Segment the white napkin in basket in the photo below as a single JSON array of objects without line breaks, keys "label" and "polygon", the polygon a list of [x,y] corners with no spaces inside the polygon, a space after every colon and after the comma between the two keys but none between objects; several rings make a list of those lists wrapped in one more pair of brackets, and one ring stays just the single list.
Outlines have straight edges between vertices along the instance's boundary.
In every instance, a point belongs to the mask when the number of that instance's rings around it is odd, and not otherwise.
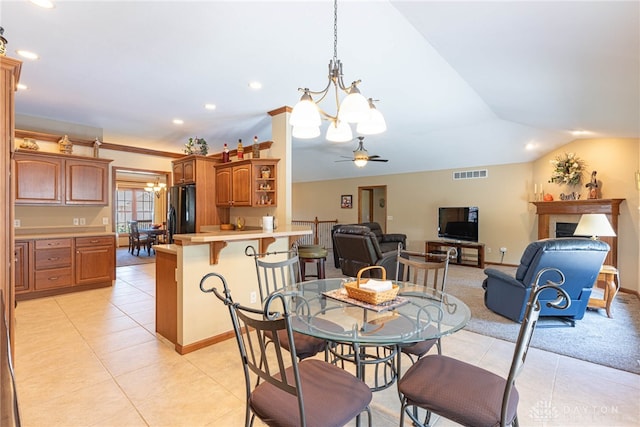
[{"label": "white napkin in basket", "polygon": [[377,292],[381,292],[389,290],[393,288],[393,282],[389,280],[379,280],[369,279],[366,283],[360,284],[360,288],[370,290]]}]

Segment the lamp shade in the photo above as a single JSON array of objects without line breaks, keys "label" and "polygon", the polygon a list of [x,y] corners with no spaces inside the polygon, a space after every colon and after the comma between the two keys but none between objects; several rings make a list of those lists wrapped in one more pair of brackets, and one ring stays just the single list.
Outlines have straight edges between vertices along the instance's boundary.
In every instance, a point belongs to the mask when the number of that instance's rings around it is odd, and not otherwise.
[{"label": "lamp shade", "polygon": [[579,236],[591,236],[595,239],[600,236],[616,236],[616,234],[608,220],[605,214],[583,214],[574,232],[574,235]]},{"label": "lamp shade", "polygon": [[367,100],[359,91],[355,86],[352,86],[348,95],[345,97],[340,105],[338,115],[338,120],[350,123],[357,123],[366,120],[369,115],[369,104]]},{"label": "lamp shade", "polygon": [[295,127],[299,126],[306,127],[321,126],[321,117],[317,106],[308,93],[305,93],[300,100],[294,107],[289,120],[291,125]]},{"label": "lamp shade", "polygon": [[369,115],[367,120],[359,122],[357,125],[356,131],[361,134],[366,135],[371,135],[378,134],[383,132],[387,129],[385,120],[382,114],[374,107],[369,109]]},{"label": "lamp shade", "polygon": [[303,139],[311,139],[316,137],[320,135],[320,130],[319,126],[294,126],[292,130],[292,136],[296,138]]},{"label": "lamp shade", "polygon": [[351,127],[348,123],[341,121],[331,121],[327,129],[326,138],[328,141],[335,142],[347,142],[352,140],[353,138]]}]

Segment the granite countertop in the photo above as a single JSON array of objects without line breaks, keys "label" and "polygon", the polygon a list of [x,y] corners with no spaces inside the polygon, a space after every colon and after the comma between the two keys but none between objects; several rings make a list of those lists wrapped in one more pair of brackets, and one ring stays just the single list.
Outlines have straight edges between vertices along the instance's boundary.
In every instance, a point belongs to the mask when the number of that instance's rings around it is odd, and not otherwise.
[{"label": "granite countertop", "polygon": [[15,234],[15,240],[29,240],[44,239],[67,238],[83,237],[100,236],[115,236],[116,232],[96,231],[72,232],[60,231],[62,232],[57,232],[47,231],[49,232],[39,233],[33,232],[26,234]]},{"label": "granite countertop", "polygon": [[311,228],[307,226],[289,225],[281,226],[270,232],[266,232],[259,228],[255,229],[237,230],[220,230],[219,226],[204,226],[200,228],[205,232],[188,234],[178,234],[173,236],[174,240],[178,240],[191,243],[206,243],[220,241],[233,241],[250,240],[266,238],[276,238],[312,234]]}]

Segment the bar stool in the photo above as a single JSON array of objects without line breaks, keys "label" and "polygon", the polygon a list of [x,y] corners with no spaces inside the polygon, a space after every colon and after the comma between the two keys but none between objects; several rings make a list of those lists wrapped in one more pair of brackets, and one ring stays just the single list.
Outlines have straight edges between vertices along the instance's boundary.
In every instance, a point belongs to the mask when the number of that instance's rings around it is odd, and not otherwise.
[{"label": "bar stool", "polygon": [[603,265],[599,273],[598,279],[602,278],[605,282],[603,299],[597,298],[589,298],[588,307],[593,308],[605,308],[608,317],[612,319],[611,306],[613,301],[620,288],[620,282],[618,269],[614,266],[608,265]]},{"label": "bar stool", "polygon": [[[305,281],[307,277],[316,277],[319,279],[325,279],[325,263],[328,252],[327,250],[318,245],[300,245],[298,248],[298,255],[300,262],[301,281]],[[315,262],[317,267],[317,275],[307,275],[305,266],[307,262]]]}]

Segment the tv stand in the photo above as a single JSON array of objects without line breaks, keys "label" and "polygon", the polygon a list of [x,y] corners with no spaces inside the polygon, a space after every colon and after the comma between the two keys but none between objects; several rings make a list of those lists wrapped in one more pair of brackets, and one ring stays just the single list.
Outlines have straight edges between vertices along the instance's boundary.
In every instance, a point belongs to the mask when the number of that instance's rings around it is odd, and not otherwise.
[{"label": "tv stand", "polygon": [[[425,242],[425,253],[446,253],[448,248],[452,247],[456,248],[458,256],[454,259],[450,260],[450,263],[471,266],[479,268],[484,268],[484,253],[484,243],[448,240],[430,240]],[[464,256],[468,254],[469,250],[474,251],[476,256],[468,258]]]}]

